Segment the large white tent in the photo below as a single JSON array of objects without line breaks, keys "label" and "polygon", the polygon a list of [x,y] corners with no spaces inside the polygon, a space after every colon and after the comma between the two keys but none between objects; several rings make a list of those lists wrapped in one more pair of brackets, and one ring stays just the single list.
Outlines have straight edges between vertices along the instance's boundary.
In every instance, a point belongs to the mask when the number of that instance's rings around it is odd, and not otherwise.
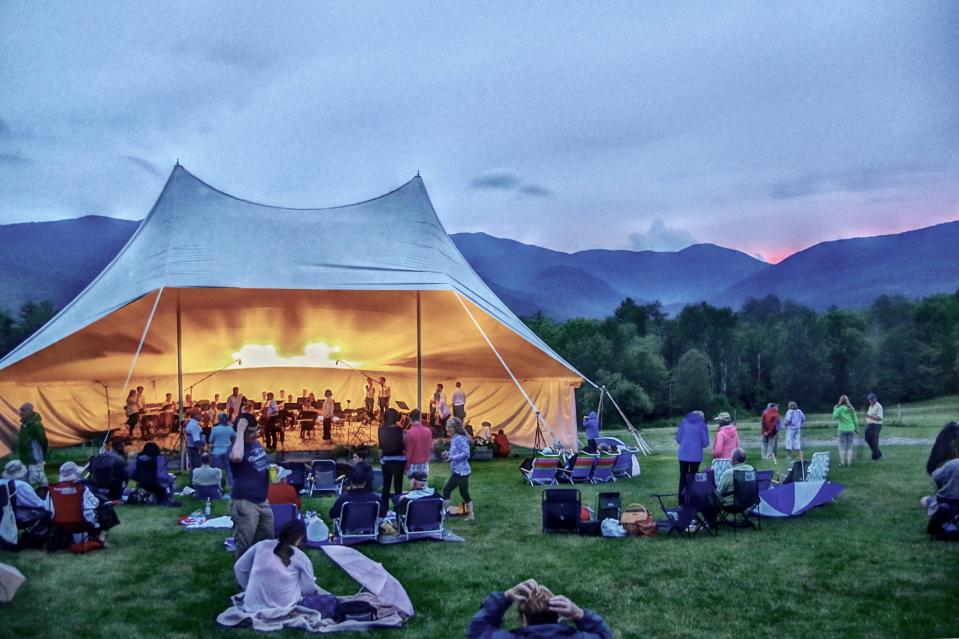
[{"label": "large white tent", "polygon": [[532,445],[538,422],[547,436],[574,445],[576,428],[574,391],[584,378],[537,337],[504,305],[467,263],[441,225],[419,175],[392,192],[364,202],[332,208],[297,209],[268,206],[236,198],[205,184],[177,163],[152,210],[120,253],[82,293],[39,331],[0,361],[0,454],[5,454],[17,438],[19,404],[30,401],[42,415],[52,445],[79,443],[91,433],[122,426],[125,390],[142,384],[149,401],[160,401],[166,391],[176,395],[178,369],[195,398],[224,397],[235,384],[246,394],[258,397],[261,390],[331,389],[339,401],[362,404],[364,378],[353,369],[389,377],[393,398],[413,406],[425,404],[434,384],[462,380],[470,422],[489,421],[520,444]]}]

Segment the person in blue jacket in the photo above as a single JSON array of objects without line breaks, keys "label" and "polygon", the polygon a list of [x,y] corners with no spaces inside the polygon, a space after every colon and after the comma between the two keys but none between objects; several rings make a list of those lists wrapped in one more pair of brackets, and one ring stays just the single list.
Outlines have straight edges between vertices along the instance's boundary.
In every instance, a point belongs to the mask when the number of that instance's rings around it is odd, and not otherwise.
[{"label": "person in blue jacket", "polygon": [[678,427],[675,439],[678,445],[679,477],[679,500],[682,504],[685,490],[685,478],[688,473],[697,473],[703,460],[704,456],[703,450],[709,445],[709,434],[703,411],[693,411],[683,418]]},{"label": "person in blue jacket", "polygon": [[[581,608],[563,595],[556,596],[547,588],[530,579],[514,586],[505,592],[495,592],[488,596],[470,623],[466,639],[505,639],[525,637],[542,639],[560,637],[567,637],[575,639],[612,639],[613,633],[601,616],[590,610]],[[522,627],[511,630],[501,629],[503,616],[514,601],[518,603]],[[564,620],[572,621],[573,625],[563,624]]]},{"label": "person in blue jacket", "polygon": [[597,448],[596,440],[599,436],[599,420],[596,411],[591,411],[588,416],[583,417],[583,424],[586,434],[587,444],[585,451],[592,454],[596,452]]}]

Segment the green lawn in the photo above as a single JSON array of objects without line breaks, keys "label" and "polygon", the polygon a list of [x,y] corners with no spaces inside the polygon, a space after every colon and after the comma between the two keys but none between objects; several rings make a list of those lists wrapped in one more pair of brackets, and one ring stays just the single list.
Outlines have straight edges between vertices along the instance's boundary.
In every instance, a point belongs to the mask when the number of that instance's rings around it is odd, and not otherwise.
[{"label": "green lawn", "polygon": [[[928,445],[887,446],[881,462],[862,461],[844,469],[834,463],[831,478],[848,486],[838,501],[796,520],[764,522],[762,532],[724,532],[718,537],[609,540],[540,534],[540,489],[522,485],[517,468],[519,459],[475,463],[471,488],[476,504],[477,522],[452,521],[449,526],[467,540],[465,544],[425,542],[386,547],[363,546],[361,551],[381,563],[406,586],[417,612],[402,630],[376,632],[389,637],[443,638],[464,636],[467,623],[486,594],[531,577],[601,613],[620,637],[887,636],[931,637],[958,636],[959,546],[930,542],[924,532],[925,518],[917,499],[931,490],[924,469]],[[187,531],[176,528],[176,516],[197,506],[187,499],[182,510],[121,506],[122,525],[110,533],[110,549],[85,556],[34,552],[0,553],[0,561],[14,564],[29,578],[12,603],[0,606],[0,637],[198,637],[255,636],[251,630],[218,629],[213,619],[236,590],[230,556],[221,545],[227,531]],[[642,460],[642,477],[602,487],[581,486],[584,502],[593,504],[600,490],[621,490],[624,503],[639,502],[652,507],[651,492],[673,490],[677,471],[671,430],[661,429],[643,433],[659,454]],[[931,439],[946,420],[959,412],[959,401],[953,397],[903,408],[903,427],[885,427],[882,435]],[[311,551],[320,585],[340,594],[353,593],[353,584],[317,551]],[[758,426],[745,422],[740,431],[754,463],[758,455]],[[825,416],[814,415],[807,437],[825,440],[833,435]],[[312,499],[307,507],[325,512],[332,499]],[[448,465],[434,466],[437,483],[448,477]],[[57,461],[84,454],[73,449],[58,452]],[[226,501],[215,505],[215,514],[226,514]],[[517,622],[511,611],[506,623]]]}]

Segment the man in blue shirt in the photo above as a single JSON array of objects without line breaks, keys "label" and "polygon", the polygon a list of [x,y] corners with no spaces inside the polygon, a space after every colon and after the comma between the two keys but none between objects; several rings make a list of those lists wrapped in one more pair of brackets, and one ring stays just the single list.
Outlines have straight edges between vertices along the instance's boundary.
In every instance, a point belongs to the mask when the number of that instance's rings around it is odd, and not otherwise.
[{"label": "man in blue shirt", "polygon": [[192,408],[184,430],[190,470],[197,468],[201,465],[200,458],[205,447],[205,443],[200,424],[199,425],[200,412],[200,408]]},{"label": "man in blue shirt", "polygon": [[232,469],[233,482],[230,507],[230,514],[235,526],[235,555],[238,560],[250,546],[263,540],[274,538],[274,523],[273,514],[267,499],[269,483],[268,469],[270,464],[265,451],[258,443],[258,426],[250,411],[254,408],[251,403],[245,406],[236,423],[237,428],[236,439],[230,450],[229,457]]},{"label": "man in blue shirt", "polygon": [[210,435],[211,457],[213,466],[222,470],[228,481],[227,489],[233,485],[232,468],[229,462],[229,451],[237,435],[229,422],[228,416],[224,413],[218,414],[218,423],[212,430]]}]

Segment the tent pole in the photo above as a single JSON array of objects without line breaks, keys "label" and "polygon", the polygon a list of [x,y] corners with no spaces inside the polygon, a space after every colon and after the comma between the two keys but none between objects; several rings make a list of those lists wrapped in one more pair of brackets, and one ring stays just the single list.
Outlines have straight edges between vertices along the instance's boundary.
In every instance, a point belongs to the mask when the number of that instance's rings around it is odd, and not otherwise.
[{"label": "tent pole", "polygon": [[182,341],[181,318],[180,293],[181,292],[177,291],[176,300],[176,322],[177,356],[178,396],[178,433],[180,457],[180,465],[181,471],[186,470],[185,452],[183,433],[184,419],[183,400],[183,382],[182,359]]},{"label": "tent pole", "polygon": [[421,294],[418,289],[416,292],[416,333],[417,355],[417,398],[416,407],[422,411],[422,354],[421,331]]}]

